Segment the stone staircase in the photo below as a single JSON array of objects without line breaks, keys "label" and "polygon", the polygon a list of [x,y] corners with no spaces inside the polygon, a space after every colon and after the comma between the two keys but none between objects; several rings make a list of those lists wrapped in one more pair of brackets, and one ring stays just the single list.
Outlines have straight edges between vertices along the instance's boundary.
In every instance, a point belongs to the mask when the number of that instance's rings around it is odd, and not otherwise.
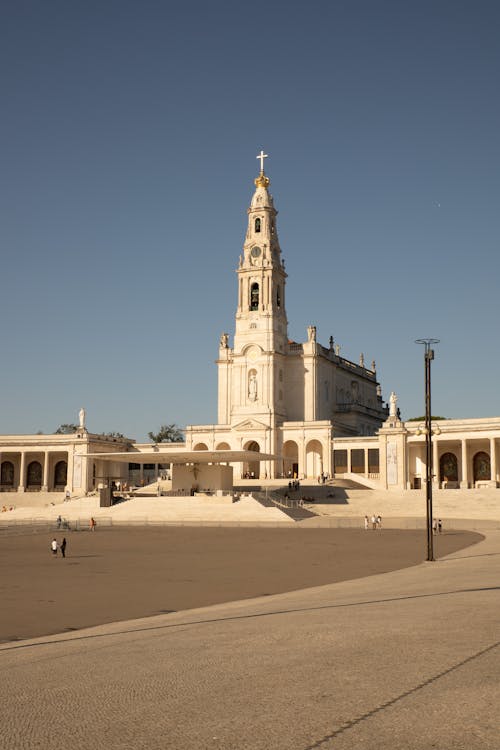
[{"label": "stone staircase", "polygon": [[302,505],[299,505],[297,500],[289,500],[289,505],[285,503],[285,499],[283,493],[273,492],[252,492],[251,496],[264,507],[269,508],[277,508],[293,521],[300,521],[316,517],[317,514],[310,509],[306,508]]}]

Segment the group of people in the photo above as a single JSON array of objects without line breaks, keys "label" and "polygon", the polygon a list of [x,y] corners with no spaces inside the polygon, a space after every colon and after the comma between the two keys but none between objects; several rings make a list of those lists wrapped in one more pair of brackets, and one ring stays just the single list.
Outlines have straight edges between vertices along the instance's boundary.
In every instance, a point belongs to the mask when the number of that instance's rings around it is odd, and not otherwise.
[{"label": "group of people", "polygon": [[364,520],[364,526],[365,530],[369,529],[371,523],[371,528],[374,530],[382,528],[382,518],[380,514],[377,515],[373,514],[370,519],[368,515],[365,515]]},{"label": "group of people", "polygon": [[53,556],[57,556],[58,551],[59,549],[63,558],[65,557],[66,547],[67,545],[66,538],[63,538],[59,544],[55,538],[52,539],[51,545],[51,549]]},{"label": "group of people", "polygon": [[433,519],[432,527],[433,531],[433,534],[442,533],[443,528],[442,519],[438,518],[440,519]]}]

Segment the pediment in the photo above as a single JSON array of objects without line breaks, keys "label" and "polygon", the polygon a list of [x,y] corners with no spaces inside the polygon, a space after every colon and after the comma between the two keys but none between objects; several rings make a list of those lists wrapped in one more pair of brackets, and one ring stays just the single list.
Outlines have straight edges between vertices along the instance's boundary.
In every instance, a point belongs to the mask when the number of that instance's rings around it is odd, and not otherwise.
[{"label": "pediment", "polygon": [[254,419],[248,419],[235,425],[231,428],[235,431],[257,431],[261,432],[270,428],[265,424]]}]

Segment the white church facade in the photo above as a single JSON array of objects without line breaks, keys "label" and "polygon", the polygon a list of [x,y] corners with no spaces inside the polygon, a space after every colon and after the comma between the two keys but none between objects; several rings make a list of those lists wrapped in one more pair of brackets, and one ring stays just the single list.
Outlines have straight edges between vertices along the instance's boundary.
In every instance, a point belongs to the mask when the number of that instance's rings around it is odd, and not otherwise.
[{"label": "white church facade", "polygon": [[261,152],[261,170],[255,181],[255,190],[248,211],[248,225],[237,272],[237,302],[234,339],[232,347],[227,332],[221,335],[218,354],[218,424],[187,426],[186,445],[192,450],[215,449],[252,450],[275,454],[282,458],[262,466],[257,463],[239,467],[239,473],[244,476],[273,478],[285,476],[310,477],[333,474],[332,437],[345,436],[374,435],[387,417],[375,371],[375,363],[366,368],[362,356],[358,364],[344,359],[331,338],[327,348],[317,341],[315,326],[308,325],[306,341],[299,343],[289,340],[286,310],[286,273],[278,236],[276,211],[263,165],[265,155]]},{"label": "white church facade", "polygon": [[[195,461],[208,465],[228,463],[229,455],[215,452],[231,451],[234,480],[245,478],[274,480],[293,477],[314,480],[322,476],[348,476],[384,490],[422,489],[426,473],[424,424],[400,421],[394,393],[385,405],[374,362],[366,368],[362,354],[357,363],[345,359],[331,337],[327,347],[318,343],[315,325],[309,325],[305,342],[290,341],[286,311],[286,273],[277,232],[277,216],[263,164],[265,154],[260,153],[261,166],[248,212],[248,224],[237,271],[235,329],[232,343],[228,333],[221,334],[216,362],[218,370],[218,405],[216,425],[189,425],[185,431],[185,443],[163,445],[139,444],[130,439],[99,435],[87,431],[84,409],[80,410],[78,431],[70,435],[0,435],[0,493],[51,492],[87,493],[109,478],[143,483],[155,477],[179,455],[178,466]],[[498,488],[500,481],[500,417],[444,420],[433,423],[432,475],[435,488],[472,489],[482,487]]]}]

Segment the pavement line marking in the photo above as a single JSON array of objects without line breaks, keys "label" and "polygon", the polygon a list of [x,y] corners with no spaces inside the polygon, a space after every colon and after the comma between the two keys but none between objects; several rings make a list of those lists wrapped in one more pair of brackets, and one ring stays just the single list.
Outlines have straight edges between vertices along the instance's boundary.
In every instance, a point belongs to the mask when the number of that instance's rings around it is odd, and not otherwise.
[{"label": "pavement line marking", "polygon": [[354,719],[343,723],[338,729],[320,739],[313,744],[307,746],[302,750],[315,750],[331,740],[354,727],[361,722],[371,718],[387,708],[391,707],[404,699],[430,685],[441,678],[457,670],[468,663],[482,656],[500,646],[500,641],[499,641],[475,653],[458,663],[440,672],[407,691]]}]

